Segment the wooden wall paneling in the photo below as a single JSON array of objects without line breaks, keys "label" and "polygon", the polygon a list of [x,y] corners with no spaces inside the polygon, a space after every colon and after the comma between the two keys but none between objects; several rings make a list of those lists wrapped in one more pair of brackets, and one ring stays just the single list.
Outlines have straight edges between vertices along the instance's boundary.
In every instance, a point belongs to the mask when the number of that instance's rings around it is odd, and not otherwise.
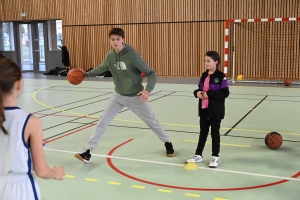
[{"label": "wooden wall paneling", "polygon": [[8,21],[13,19],[14,17],[14,19],[18,17],[18,19],[20,15],[12,17],[12,15],[16,15],[16,13],[20,13],[21,7],[21,1],[14,1],[8,0],[4,0],[4,4],[3,6],[4,12],[3,10],[4,21]]},{"label": "wooden wall paneling", "polygon": [[[265,48],[260,48],[262,49],[266,49],[265,51],[261,51],[265,53],[260,59],[261,62],[265,61],[264,62],[264,64],[266,71],[267,76],[271,78],[274,76],[274,68],[270,67],[272,66],[273,55],[272,52],[268,50],[266,46],[270,43],[271,38],[270,37],[273,33],[272,29],[270,29],[270,26],[273,24],[266,24],[265,22],[264,31],[264,35],[268,37],[265,37],[265,41],[264,44]],[[265,57],[264,61],[263,58],[263,57]],[[266,70],[269,69],[271,70]]]},{"label": "wooden wall paneling", "polygon": [[300,36],[299,38],[300,32],[300,23],[298,22],[299,23],[295,23],[295,29],[294,33],[295,33],[293,38],[294,44],[294,53],[291,59],[293,60],[294,76],[293,78],[295,79],[299,79],[300,77]]},{"label": "wooden wall paneling", "polygon": [[[150,66],[156,71],[158,75],[165,76],[171,76],[198,77],[205,69],[203,60],[205,52],[209,50],[215,50],[219,52],[221,56],[221,64],[223,57],[223,47],[220,45],[223,41],[224,29],[223,22],[216,22],[212,23],[204,22],[196,22],[192,23],[171,23],[163,24],[125,25],[119,26],[125,30],[125,42],[129,44],[138,51]],[[64,39],[70,52],[73,67],[78,67],[86,69],[94,67],[102,62],[106,54],[110,49],[107,32],[114,26],[110,25],[106,26],[85,26],[65,27],[65,34],[73,36]],[[70,39],[75,37],[75,42]]]},{"label": "wooden wall paneling", "polygon": [[[57,7],[62,5],[57,5],[57,0],[42,0],[44,1],[36,0],[14,0],[16,1],[8,0],[4,0],[4,13],[5,17],[4,20],[6,21],[27,20],[37,20],[52,19],[56,19],[58,18]],[[21,14],[22,13],[26,13],[27,17],[22,19]]]},{"label": "wooden wall paneling", "polygon": [[[270,23],[274,26],[271,27],[273,28],[271,38],[272,36],[273,41],[270,42],[274,43],[274,45],[271,50],[274,56],[274,58],[273,62],[277,63],[272,65],[274,66],[270,66],[273,70],[273,77],[271,78],[276,78],[277,76],[277,74],[285,74],[286,69],[287,71],[287,67],[286,65],[284,69],[282,69],[281,73],[280,72],[279,70],[277,73],[277,66],[283,64],[282,61],[284,58],[282,57],[286,54],[283,52],[284,42],[284,37],[283,33],[284,33],[283,29],[279,28],[277,28],[277,24],[279,23]],[[285,51],[288,49],[284,50]]]},{"label": "wooden wall paneling", "polygon": [[3,21],[4,17],[4,0],[0,0],[0,21]]},{"label": "wooden wall paneling", "polygon": [[[125,29],[125,40],[139,51],[148,63],[157,71],[158,75],[167,76],[199,76],[205,69],[203,59],[204,53],[209,50],[217,50],[221,56],[221,70],[223,70],[224,38],[224,22],[211,22],[211,20],[217,20],[251,18],[290,17],[300,16],[299,0],[249,0],[245,1],[235,0],[140,0],[112,0],[108,1],[90,0],[88,2],[80,0],[4,0],[3,14],[6,21],[21,20],[20,13],[25,12],[27,16],[26,20],[49,19],[62,19],[63,27],[64,44],[69,48],[71,64],[87,69],[101,63],[105,57],[105,53],[110,50],[107,33],[114,25]],[[188,21],[185,23],[174,23],[179,21]],[[250,66],[256,62],[251,60]],[[201,22],[188,22],[190,21],[203,21]],[[260,70],[259,73],[267,73]],[[248,75],[252,76],[253,72]]]},{"label": "wooden wall paneling", "polygon": [[[280,22],[278,23],[271,23],[274,24],[274,43],[276,44],[276,48],[273,47],[272,52],[273,50],[273,54],[275,54],[275,59],[276,65],[274,66],[276,71],[276,74],[274,74],[275,78],[281,78],[288,77],[289,73],[289,62],[286,58],[286,57],[288,53],[289,49],[287,45],[291,45],[286,43],[288,43],[288,38],[286,38],[291,36],[286,35],[286,31],[284,31],[284,27],[290,27],[285,25],[288,24],[286,23],[290,24],[290,22]],[[285,65],[284,69],[280,67],[283,66]]]},{"label": "wooden wall paneling", "polygon": [[[112,0],[108,1],[90,0],[88,2],[80,0],[4,0],[5,16],[5,21],[22,20],[19,14],[23,12],[27,13],[27,20],[48,19],[55,19],[63,17],[65,21],[64,25],[95,24],[112,24],[158,22],[185,21],[210,20],[223,20],[228,19],[251,18],[286,17],[296,16],[300,15],[299,0],[249,0],[245,1],[237,0],[153,0]],[[199,8],[202,11],[205,7],[205,12],[199,12]]]}]

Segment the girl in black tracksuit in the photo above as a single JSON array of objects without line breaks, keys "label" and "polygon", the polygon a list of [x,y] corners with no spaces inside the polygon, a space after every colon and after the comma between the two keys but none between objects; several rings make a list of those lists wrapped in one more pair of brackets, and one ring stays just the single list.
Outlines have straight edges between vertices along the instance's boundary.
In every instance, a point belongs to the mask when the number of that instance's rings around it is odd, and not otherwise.
[{"label": "girl in black tracksuit", "polygon": [[201,77],[198,85],[198,89],[194,91],[194,96],[199,99],[199,105],[200,127],[200,134],[197,148],[195,154],[195,156],[187,160],[187,162],[202,162],[202,154],[207,138],[209,130],[211,126],[212,147],[212,154],[210,163],[208,167],[216,168],[218,164],[220,148],[220,127],[221,121],[225,115],[225,100],[229,95],[228,82],[224,73],[218,70],[218,67],[220,63],[220,57],[218,53],[214,51],[208,51],[205,55],[205,63],[207,70],[203,73]]}]

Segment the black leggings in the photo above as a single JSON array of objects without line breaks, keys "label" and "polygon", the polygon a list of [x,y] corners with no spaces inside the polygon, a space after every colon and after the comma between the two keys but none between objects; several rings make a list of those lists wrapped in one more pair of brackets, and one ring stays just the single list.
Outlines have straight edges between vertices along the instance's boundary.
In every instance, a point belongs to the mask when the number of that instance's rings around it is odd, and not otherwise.
[{"label": "black leggings", "polygon": [[210,119],[208,116],[208,109],[203,109],[201,110],[200,119],[200,132],[198,144],[195,155],[200,155],[202,156],[203,149],[204,149],[207,138],[209,131],[209,127],[211,126],[212,147],[212,156],[216,156],[217,157],[219,156],[220,148],[220,131],[219,133],[221,121],[220,119]]}]

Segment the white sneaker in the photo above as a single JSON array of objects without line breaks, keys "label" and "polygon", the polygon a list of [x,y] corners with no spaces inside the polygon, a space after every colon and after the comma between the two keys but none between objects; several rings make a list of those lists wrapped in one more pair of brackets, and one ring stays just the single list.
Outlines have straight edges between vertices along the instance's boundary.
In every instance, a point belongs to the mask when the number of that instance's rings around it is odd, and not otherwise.
[{"label": "white sneaker", "polygon": [[202,162],[202,156],[198,155],[194,155],[193,157],[185,161],[187,162],[191,162],[198,163]]},{"label": "white sneaker", "polygon": [[211,159],[209,166],[211,168],[215,168],[219,165],[218,164],[219,157],[212,156]]}]

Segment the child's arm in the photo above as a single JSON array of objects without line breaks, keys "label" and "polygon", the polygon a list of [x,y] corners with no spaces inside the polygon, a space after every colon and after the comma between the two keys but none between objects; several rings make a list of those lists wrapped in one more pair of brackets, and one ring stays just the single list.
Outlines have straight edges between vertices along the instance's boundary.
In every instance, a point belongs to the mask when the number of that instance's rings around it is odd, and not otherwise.
[{"label": "child's arm", "polygon": [[195,90],[194,93],[195,98],[200,98],[200,96],[202,100],[203,97],[203,92],[202,94],[203,88],[203,82],[201,82],[201,80],[203,76],[204,72],[200,78],[198,86],[198,89]]},{"label": "child's arm", "polygon": [[206,93],[209,98],[218,99],[224,99],[228,97],[229,95],[229,91],[228,82],[226,79],[222,81],[221,85],[220,90],[216,91],[212,90],[207,91]]},{"label": "child's arm", "polygon": [[47,164],[45,159],[43,147],[43,141],[42,124],[39,118],[32,116],[30,116],[25,131],[25,141],[29,141],[30,148],[33,161],[33,168],[37,176],[44,179],[51,179],[62,180],[64,175],[65,175],[64,170],[62,166],[58,167],[54,166],[51,170]]},{"label": "child's arm", "polygon": [[194,94],[195,98],[198,98],[197,94],[200,90],[201,92],[200,88],[196,90],[195,90],[193,94]]}]

